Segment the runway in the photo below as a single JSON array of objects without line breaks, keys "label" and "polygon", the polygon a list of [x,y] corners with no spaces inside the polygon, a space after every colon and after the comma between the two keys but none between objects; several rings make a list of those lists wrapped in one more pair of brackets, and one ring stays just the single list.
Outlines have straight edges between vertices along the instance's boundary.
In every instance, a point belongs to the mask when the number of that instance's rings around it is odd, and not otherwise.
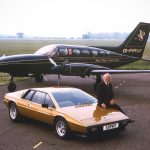
[{"label": "runway", "polygon": [[[150,87],[150,74],[123,74],[119,75],[112,75],[112,81],[114,88],[115,97],[117,102],[123,109],[127,115],[136,121],[132,124],[129,124],[126,130],[116,135],[110,135],[102,137],[95,137],[89,141],[84,137],[78,135],[74,135],[71,139],[67,140],[62,140],[57,137],[52,126],[26,118],[20,123],[13,123],[9,118],[8,114],[8,110],[3,103],[3,97],[7,91],[7,85],[0,86],[0,150],[8,150],[12,149],[17,150],[28,150],[32,149],[45,150],[52,149],[71,150],[75,150],[79,149],[84,150],[102,149],[109,150],[143,150],[150,149]],[[61,79],[59,85],[62,86],[67,86],[76,87],[81,89],[89,93],[94,96],[97,96],[93,90],[93,84],[95,80],[91,78],[86,78],[61,76]],[[35,83],[34,79],[32,79],[16,82],[18,88],[16,89],[18,90],[35,87],[58,86],[57,76],[51,75],[47,75],[46,77],[48,81],[44,81],[43,83]]]}]

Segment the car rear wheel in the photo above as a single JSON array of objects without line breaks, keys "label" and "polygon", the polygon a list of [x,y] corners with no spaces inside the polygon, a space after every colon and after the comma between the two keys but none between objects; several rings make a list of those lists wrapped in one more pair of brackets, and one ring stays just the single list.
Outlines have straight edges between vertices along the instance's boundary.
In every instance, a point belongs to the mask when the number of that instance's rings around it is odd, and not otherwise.
[{"label": "car rear wheel", "polygon": [[9,116],[11,120],[15,122],[19,122],[21,118],[21,116],[18,111],[17,107],[15,103],[11,103],[9,106]]},{"label": "car rear wheel", "polygon": [[57,134],[59,138],[65,139],[69,137],[70,133],[70,130],[68,124],[66,120],[62,118],[57,118],[55,122],[55,129]]}]

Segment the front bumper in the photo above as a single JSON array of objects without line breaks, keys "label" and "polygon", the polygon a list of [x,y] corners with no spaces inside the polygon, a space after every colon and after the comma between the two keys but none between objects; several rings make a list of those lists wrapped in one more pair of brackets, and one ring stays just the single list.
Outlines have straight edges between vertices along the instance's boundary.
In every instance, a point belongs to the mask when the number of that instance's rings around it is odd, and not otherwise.
[{"label": "front bumper", "polygon": [[[113,122],[108,123],[104,124],[97,125],[88,127],[87,130],[87,134],[96,133],[98,134],[101,133],[112,131],[123,131],[128,124],[133,122],[131,121],[133,120],[127,119],[125,120],[124,120]],[[104,126],[113,125],[114,124],[118,124],[118,126],[114,128],[106,129],[104,131]]]}]

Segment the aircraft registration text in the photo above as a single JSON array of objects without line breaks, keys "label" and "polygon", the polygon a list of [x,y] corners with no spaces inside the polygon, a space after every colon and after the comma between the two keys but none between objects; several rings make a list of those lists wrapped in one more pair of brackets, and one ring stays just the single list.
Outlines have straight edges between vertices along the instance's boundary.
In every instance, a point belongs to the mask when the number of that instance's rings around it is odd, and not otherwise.
[{"label": "aircraft registration text", "polygon": [[142,49],[123,49],[123,53],[141,53],[142,51]]}]

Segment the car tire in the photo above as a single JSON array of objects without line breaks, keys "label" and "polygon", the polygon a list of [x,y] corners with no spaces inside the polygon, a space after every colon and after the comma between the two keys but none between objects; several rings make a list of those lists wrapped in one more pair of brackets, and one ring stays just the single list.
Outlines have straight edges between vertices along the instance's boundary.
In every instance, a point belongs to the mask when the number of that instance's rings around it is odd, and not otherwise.
[{"label": "car tire", "polygon": [[9,106],[9,115],[10,119],[14,122],[19,122],[21,119],[21,115],[20,115],[16,105],[15,103],[11,103]]},{"label": "car tire", "polygon": [[57,118],[55,121],[55,130],[57,134],[58,137],[62,139],[66,139],[70,137],[70,130],[69,126],[67,122],[64,118]]}]

